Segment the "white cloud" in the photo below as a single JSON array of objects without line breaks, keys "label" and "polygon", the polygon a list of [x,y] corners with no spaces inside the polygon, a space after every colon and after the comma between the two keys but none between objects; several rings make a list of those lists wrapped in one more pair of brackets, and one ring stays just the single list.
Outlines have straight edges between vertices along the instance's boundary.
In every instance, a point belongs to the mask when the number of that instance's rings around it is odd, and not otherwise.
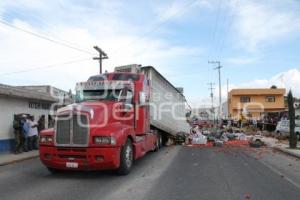
[{"label": "white cloud", "polygon": [[175,17],[180,17],[183,13],[183,9],[185,5],[185,3],[181,1],[175,1],[173,2],[169,5],[168,6],[166,9],[160,9],[160,20],[163,21],[167,20],[172,17],[174,18]]},{"label": "white cloud", "polygon": [[225,63],[228,63],[228,65],[239,65],[237,66],[244,65],[254,63],[259,59],[255,57],[235,57],[233,58],[229,58],[225,60]]},{"label": "white cloud", "polygon": [[272,44],[289,37],[294,33],[300,32],[299,6],[296,2],[291,0],[287,1],[280,1],[277,0],[273,1],[241,1],[239,6],[236,10],[237,14],[234,23],[234,32],[238,32],[239,44],[248,50],[253,51],[257,49],[266,45]]},{"label": "white cloud", "polygon": [[277,86],[279,88],[286,88],[287,92],[290,88],[293,92],[294,96],[299,97],[300,97],[300,70],[295,68],[275,75],[268,79],[258,79],[248,82],[243,83],[236,85],[230,85],[230,89],[239,88],[269,88],[273,85]]},{"label": "white cloud", "polygon": [[[228,89],[229,91],[233,89],[242,88],[269,88],[273,85],[277,86],[279,88],[286,88],[286,92],[287,92],[291,89],[295,97],[300,98],[300,70],[296,68],[292,69],[290,69],[284,72],[276,74],[268,79],[256,79],[251,81],[245,82],[238,84],[229,84]],[[194,97],[190,99],[191,104],[193,108],[208,107],[212,106],[211,105],[211,99],[207,97],[202,97],[198,96],[200,97]],[[215,96],[214,97],[214,106],[218,106],[219,104],[219,97],[218,95],[219,87],[216,86],[216,88],[214,91]],[[227,98],[227,85],[222,85],[222,102],[225,102]]]},{"label": "white cloud", "polygon": [[175,0],[171,3],[168,3],[164,6],[160,7],[157,8],[157,12],[159,16],[160,21],[163,22],[171,19],[174,20],[174,19],[179,20],[183,18],[184,16],[188,16],[191,12],[190,11],[195,8],[196,8],[199,13],[199,9],[208,9],[206,8],[212,9],[212,7],[214,3],[213,1],[205,0],[189,0],[185,1]]},{"label": "white cloud", "polygon": [[[51,1],[47,3],[40,4],[30,7],[30,12],[36,13],[38,17],[33,18],[34,22],[40,23],[40,26],[34,26],[31,20],[25,21],[16,17],[11,23],[19,27],[33,32],[42,33],[69,41],[72,45],[89,51],[94,52],[93,46],[98,45],[106,51],[110,59],[104,61],[104,69],[111,71],[114,66],[135,63],[142,64],[161,65],[169,60],[176,59],[183,55],[193,54],[192,55],[200,54],[204,51],[199,48],[191,48],[187,46],[176,46],[161,38],[154,37],[150,35],[144,35],[147,23],[152,24],[155,19],[140,26],[130,22],[121,15],[122,10],[118,9],[123,4],[109,1],[94,1],[95,7],[84,8],[88,5],[74,4],[68,1],[62,1],[58,4]],[[1,47],[0,52],[1,83],[14,84],[50,84],[65,89],[74,88],[75,82],[79,81],[86,80],[88,76],[98,73],[98,63],[92,60],[83,62],[69,64],[38,71],[33,71],[26,73],[19,73],[7,75],[1,75],[6,73],[34,68],[72,60],[78,60],[82,58],[92,58],[94,55],[88,55],[32,36],[0,24],[0,39]],[[26,3],[16,4],[8,3],[8,0],[6,4],[0,2],[0,10],[9,12],[9,8],[20,9],[20,6],[29,7]],[[67,7],[68,11],[62,11],[61,7]],[[169,69],[161,69],[166,72]]]}]

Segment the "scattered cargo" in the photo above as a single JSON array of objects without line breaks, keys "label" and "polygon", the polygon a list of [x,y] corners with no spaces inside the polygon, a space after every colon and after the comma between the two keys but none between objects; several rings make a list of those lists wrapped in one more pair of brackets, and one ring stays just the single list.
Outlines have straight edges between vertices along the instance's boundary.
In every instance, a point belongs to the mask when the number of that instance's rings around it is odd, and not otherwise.
[{"label": "scattered cargo", "polygon": [[225,145],[237,146],[244,145],[249,145],[249,139],[245,133],[237,131],[226,131],[223,129],[211,128],[211,130],[207,129],[197,125],[192,129],[189,138],[189,146],[205,146],[210,147],[212,146],[221,147]]}]

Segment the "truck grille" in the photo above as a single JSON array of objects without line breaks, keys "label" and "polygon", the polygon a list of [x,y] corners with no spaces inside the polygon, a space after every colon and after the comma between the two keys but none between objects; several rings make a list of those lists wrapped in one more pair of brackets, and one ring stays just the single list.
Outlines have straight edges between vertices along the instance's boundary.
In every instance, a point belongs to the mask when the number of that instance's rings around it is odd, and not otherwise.
[{"label": "truck grille", "polygon": [[64,117],[60,117],[62,118],[58,118],[57,122],[56,131],[56,140],[57,144],[68,144],[70,143],[71,129],[70,119],[64,119]]},{"label": "truck grille", "polygon": [[56,144],[60,146],[83,146],[88,144],[88,138],[89,134],[88,129],[88,120],[86,115],[74,115],[70,118],[71,117],[64,116],[58,117],[56,127]]},{"label": "truck grille", "polygon": [[84,115],[80,115],[78,116],[73,118],[73,144],[75,144],[84,145],[88,143],[88,134],[87,121],[87,117]]}]

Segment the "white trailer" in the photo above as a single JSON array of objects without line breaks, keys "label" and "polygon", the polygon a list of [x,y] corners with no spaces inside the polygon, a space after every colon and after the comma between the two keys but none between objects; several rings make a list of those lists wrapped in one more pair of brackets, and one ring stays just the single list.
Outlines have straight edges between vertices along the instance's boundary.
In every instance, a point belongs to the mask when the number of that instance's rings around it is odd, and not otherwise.
[{"label": "white trailer", "polygon": [[153,129],[156,129],[172,135],[176,135],[177,133],[182,132],[189,133],[190,127],[188,123],[187,124],[186,114],[190,111],[187,107],[187,102],[183,93],[183,88],[177,88],[174,86],[152,66],[141,67],[141,65],[134,64],[130,65],[127,65],[114,68],[116,72],[141,73],[145,74],[145,75],[150,82],[150,123]]},{"label": "white trailer", "polygon": [[148,66],[146,67],[142,67],[141,70],[146,76],[150,81],[150,89],[151,87],[150,96],[150,124],[154,127],[158,129],[168,133],[174,135],[179,132],[184,132],[188,133],[190,128],[186,120],[186,114],[188,111],[185,96],[152,66]]}]

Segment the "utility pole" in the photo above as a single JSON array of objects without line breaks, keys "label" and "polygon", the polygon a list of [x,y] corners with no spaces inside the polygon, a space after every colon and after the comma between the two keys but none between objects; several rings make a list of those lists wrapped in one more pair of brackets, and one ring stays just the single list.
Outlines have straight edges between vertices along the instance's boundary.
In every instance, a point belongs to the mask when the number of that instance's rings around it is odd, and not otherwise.
[{"label": "utility pole", "polygon": [[99,57],[94,57],[93,59],[95,60],[99,60],[100,74],[102,74],[102,60],[104,59],[108,59],[108,57],[106,53],[100,48],[98,46],[94,46],[94,49],[99,53]]},{"label": "utility pole", "polygon": [[219,117],[221,120],[222,114],[222,94],[221,89],[222,91],[221,84],[221,67],[222,69],[221,62],[219,61],[208,61],[209,64],[215,64],[219,65],[215,68],[213,69],[218,70],[219,78],[219,111],[218,115],[219,113]]},{"label": "utility pole", "polygon": [[207,83],[211,86],[209,88],[211,92],[210,94],[211,100],[211,111],[213,115],[214,120],[215,119],[214,110],[214,96],[213,91],[215,88],[214,87],[214,83],[213,82],[209,82],[211,83]]}]

